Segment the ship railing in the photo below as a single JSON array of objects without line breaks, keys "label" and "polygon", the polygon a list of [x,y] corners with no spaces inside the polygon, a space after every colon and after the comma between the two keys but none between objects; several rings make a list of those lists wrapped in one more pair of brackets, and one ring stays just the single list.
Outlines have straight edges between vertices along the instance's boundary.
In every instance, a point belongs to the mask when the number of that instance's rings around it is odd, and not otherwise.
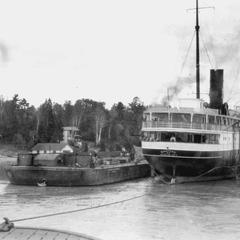
[{"label": "ship railing", "polygon": [[232,131],[233,129],[231,126],[221,125],[205,123],[194,123],[180,122],[162,121],[144,121],[142,125],[143,128],[183,128],[192,129],[209,130],[228,131]]},{"label": "ship railing", "polygon": [[164,121],[166,122],[154,121],[146,121],[144,122],[143,123],[143,128],[191,128],[191,124],[190,123],[180,122],[172,122]]}]

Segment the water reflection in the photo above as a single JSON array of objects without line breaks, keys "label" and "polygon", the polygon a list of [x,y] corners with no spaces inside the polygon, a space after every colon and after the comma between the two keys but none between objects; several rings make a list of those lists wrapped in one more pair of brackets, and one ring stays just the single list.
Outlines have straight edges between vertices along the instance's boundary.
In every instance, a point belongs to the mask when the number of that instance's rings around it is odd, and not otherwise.
[{"label": "water reflection", "polygon": [[239,227],[240,221],[240,183],[234,180],[214,182],[176,185],[169,186],[157,183],[150,179],[144,179],[145,180],[132,181],[116,184],[94,187],[74,187],[70,188],[58,187],[48,187],[44,188],[24,186],[17,186],[0,183],[0,217],[6,216],[12,219],[20,218],[71,210],[98,205],[129,198],[139,195],[146,194],[144,197],[127,202],[102,208],[44,219],[32,220],[19,223],[17,225],[26,226],[49,227],[60,229],[80,232],[102,238],[107,240],[114,239],[132,239],[136,240],[173,239],[240,239],[240,231]]}]

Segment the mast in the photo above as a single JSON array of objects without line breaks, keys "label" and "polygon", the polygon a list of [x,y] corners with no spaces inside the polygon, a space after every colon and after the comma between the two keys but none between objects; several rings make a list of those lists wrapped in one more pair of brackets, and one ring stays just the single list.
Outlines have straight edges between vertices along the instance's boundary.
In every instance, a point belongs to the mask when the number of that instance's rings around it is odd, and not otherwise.
[{"label": "mast", "polygon": [[195,28],[196,32],[196,98],[199,99],[200,99],[200,65],[199,61],[200,63],[199,45],[199,28],[200,30],[199,21],[199,17],[198,4],[198,0],[196,0],[196,24]]}]

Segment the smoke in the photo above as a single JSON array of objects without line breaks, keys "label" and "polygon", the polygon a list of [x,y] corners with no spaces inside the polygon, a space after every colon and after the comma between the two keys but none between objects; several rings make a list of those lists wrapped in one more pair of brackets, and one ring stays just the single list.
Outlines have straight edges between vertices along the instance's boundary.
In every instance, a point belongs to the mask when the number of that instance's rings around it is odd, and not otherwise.
[{"label": "smoke", "polygon": [[226,34],[217,35],[208,39],[206,43],[206,47],[211,51],[212,51],[215,59],[215,68],[221,68],[225,69],[225,80],[226,78],[225,85],[225,101],[233,100],[237,96],[233,93],[239,90],[239,86],[238,82],[240,71],[240,64],[239,66],[240,58],[240,46],[239,42],[240,36],[240,26],[236,24],[236,25],[231,27]]},{"label": "smoke", "polygon": [[211,50],[212,51],[213,49],[213,53],[215,60],[215,68],[217,68],[221,67],[230,63],[233,63],[240,58],[240,47],[239,42],[240,36],[240,32],[235,32],[237,33],[231,33],[224,37],[223,38],[219,37],[216,39],[212,37],[210,37],[206,43],[206,48]]},{"label": "smoke", "polygon": [[[209,75],[209,70],[213,68],[214,69],[223,68],[226,81],[225,82],[225,91],[224,97],[226,102],[237,97],[234,93],[239,95],[240,83],[239,85],[240,71],[240,43],[239,45],[240,37],[240,24],[234,24],[236,25],[222,27],[219,31],[217,28],[212,31],[200,32],[200,66],[201,72],[200,76],[201,80],[200,88],[204,95],[208,90],[210,76]],[[161,104],[166,106],[188,85],[195,83],[195,74],[192,72],[195,71],[195,51],[193,50],[194,46],[192,46],[190,50],[190,54],[187,59],[187,63],[184,69],[184,75],[190,74],[190,77],[178,77],[175,84],[169,85],[168,90],[168,96],[162,97]],[[185,32],[178,31],[174,29],[174,33],[180,40],[180,44],[179,49],[184,49],[183,44],[184,44],[183,40],[187,30],[180,28]],[[157,96],[154,100],[157,102]]]},{"label": "smoke", "polygon": [[[210,36],[207,40],[205,40],[204,44],[207,50],[211,52],[212,57],[210,59],[215,61],[213,68],[223,68],[228,71],[225,71],[228,81],[228,85],[225,87],[229,88],[227,95],[232,95],[232,93],[236,88],[235,84],[240,74],[240,46],[239,42],[240,36],[240,26],[235,28],[239,31],[231,32],[226,35],[220,37],[219,35],[215,37]],[[161,101],[161,105],[167,106],[173,99],[175,97],[188,85],[196,82],[194,75],[191,77],[178,77],[176,83],[168,87],[168,96],[163,97]],[[205,79],[209,79],[209,71],[205,65],[208,61],[206,56],[204,57],[201,53],[201,65],[202,73],[206,72],[206,76],[201,73],[201,83],[203,83]],[[195,70],[195,56],[191,56],[190,63],[186,67],[188,71],[192,72],[192,70]]]},{"label": "smoke", "polygon": [[179,77],[178,76],[177,81],[174,85],[168,87],[168,95],[162,98],[164,99],[161,100],[161,104],[165,106],[169,105],[169,101],[170,103],[173,99],[175,97],[181,92],[186,85],[189,85],[195,82],[195,79],[191,77]]},{"label": "smoke", "polygon": [[7,62],[9,59],[9,51],[7,46],[2,42],[0,42],[0,47],[1,61],[3,62]]}]

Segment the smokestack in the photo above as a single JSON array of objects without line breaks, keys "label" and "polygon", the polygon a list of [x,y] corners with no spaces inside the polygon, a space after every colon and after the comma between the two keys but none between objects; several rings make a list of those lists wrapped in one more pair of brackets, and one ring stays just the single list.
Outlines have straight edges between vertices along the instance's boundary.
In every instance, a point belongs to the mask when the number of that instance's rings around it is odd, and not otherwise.
[{"label": "smokestack", "polygon": [[222,108],[223,100],[223,69],[216,69],[218,70],[211,69],[210,72],[210,90],[209,94],[210,98],[210,106],[208,107],[215,109],[220,109]]}]

